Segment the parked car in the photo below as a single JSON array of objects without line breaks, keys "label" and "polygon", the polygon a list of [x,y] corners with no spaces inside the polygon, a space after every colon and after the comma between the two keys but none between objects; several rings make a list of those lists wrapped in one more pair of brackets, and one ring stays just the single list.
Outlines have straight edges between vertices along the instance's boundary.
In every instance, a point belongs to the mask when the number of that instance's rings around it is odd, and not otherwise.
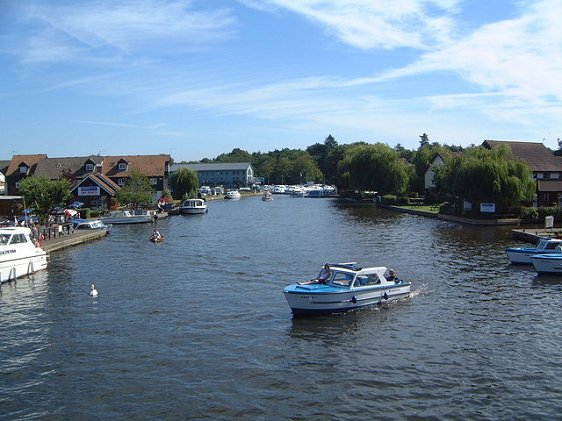
[{"label": "parked car", "polygon": [[67,208],[72,209],[80,209],[83,205],[84,207],[84,203],[79,201],[75,201],[73,202],[67,206]]}]

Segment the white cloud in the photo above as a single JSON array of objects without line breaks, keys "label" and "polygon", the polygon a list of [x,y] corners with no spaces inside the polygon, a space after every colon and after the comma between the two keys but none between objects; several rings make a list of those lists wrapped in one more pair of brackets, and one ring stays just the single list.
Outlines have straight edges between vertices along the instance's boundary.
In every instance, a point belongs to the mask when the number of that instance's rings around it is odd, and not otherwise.
[{"label": "white cloud", "polygon": [[[269,0],[269,4],[292,11],[326,27],[329,32],[333,34],[343,42],[359,49],[372,49],[376,48],[391,49],[402,47],[421,49],[428,49],[432,46],[447,41],[453,28],[451,17],[458,9],[458,0],[299,0]],[[245,5],[252,6],[255,2],[247,0],[242,0]]]},{"label": "white cloud", "polygon": [[[104,58],[138,53],[174,51],[224,39],[236,20],[227,9],[221,9],[198,11],[191,9],[191,2],[178,2],[162,0],[97,1],[61,3],[30,3],[26,8],[27,21],[40,27],[40,33],[32,37],[23,52],[25,62],[55,62],[97,56]],[[166,49],[162,49],[162,43],[166,44]]]}]

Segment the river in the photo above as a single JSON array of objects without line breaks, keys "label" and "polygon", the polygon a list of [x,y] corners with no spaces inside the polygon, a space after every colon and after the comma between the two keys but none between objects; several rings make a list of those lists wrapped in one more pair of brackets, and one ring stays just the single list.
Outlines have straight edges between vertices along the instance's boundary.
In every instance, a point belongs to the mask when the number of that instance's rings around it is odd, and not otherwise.
[{"label": "river", "polygon": [[[233,201],[210,201],[207,216],[172,216],[156,223],[167,239],[159,245],[147,241],[154,224],[114,226],[110,237],[51,254],[48,270],[0,287],[0,419],[96,420],[120,419],[345,419],[352,420],[437,419],[466,420],[559,419],[562,409],[562,278],[537,276],[530,268],[510,266],[503,248],[514,244],[509,228],[471,227],[364,206],[343,206],[330,199],[307,199],[278,196],[270,203],[256,197]],[[367,265],[392,266],[401,278],[413,281],[411,298],[347,314],[294,319],[282,293],[284,286],[315,275],[323,263],[352,260]],[[87,295],[93,282],[100,293],[96,299]]]}]

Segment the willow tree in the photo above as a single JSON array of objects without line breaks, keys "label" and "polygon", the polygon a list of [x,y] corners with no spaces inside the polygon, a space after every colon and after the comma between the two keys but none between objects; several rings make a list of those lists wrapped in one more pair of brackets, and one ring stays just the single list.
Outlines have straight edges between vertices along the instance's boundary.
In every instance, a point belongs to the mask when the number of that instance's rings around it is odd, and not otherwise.
[{"label": "willow tree", "polygon": [[338,165],[338,187],[350,190],[372,190],[377,191],[382,194],[392,193],[401,194],[405,192],[408,186],[410,170],[409,169],[409,164],[402,159],[397,151],[382,143],[375,144],[360,144],[347,148],[343,158]]},{"label": "willow tree", "polygon": [[530,202],[535,192],[535,183],[532,178],[532,172],[526,163],[513,157],[509,146],[503,145],[492,150],[481,147],[468,148],[464,154],[453,157],[446,158],[444,164],[437,168],[435,177],[437,188],[450,193],[461,199],[465,199],[472,202],[488,201],[496,203],[500,209],[505,209],[523,202]]},{"label": "willow tree", "polygon": [[188,168],[179,168],[174,174],[172,180],[172,184],[173,194],[176,199],[180,199],[193,197],[197,197],[197,192],[199,185],[197,173],[193,170]]}]

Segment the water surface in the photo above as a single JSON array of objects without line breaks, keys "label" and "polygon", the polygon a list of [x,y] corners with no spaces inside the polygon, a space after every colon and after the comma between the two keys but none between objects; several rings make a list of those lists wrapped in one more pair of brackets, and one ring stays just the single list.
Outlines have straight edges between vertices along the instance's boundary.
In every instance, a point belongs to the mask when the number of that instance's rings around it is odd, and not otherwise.
[{"label": "water surface", "polygon": [[[508,228],[475,228],[367,207],[345,207],[332,200],[277,197],[271,203],[252,198],[235,201],[210,202],[208,215],[170,217],[156,224],[167,240],[158,245],[147,241],[154,225],[114,226],[111,237],[52,254],[48,270],[0,287],[0,336],[2,364],[0,383],[0,419],[459,419],[556,419],[562,412],[562,334],[562,278],[538,277],[530,268],[509,266],[503,248],[514,243]],[[313,276],[325,262],[352,260],[368,265],[392,266],[402,278],[414,282],[411,299],[346,314],[308,318],[293,318],[281,291],[286,284]],[[91,282],[101,292],[97,299],[88,296]]]}]

